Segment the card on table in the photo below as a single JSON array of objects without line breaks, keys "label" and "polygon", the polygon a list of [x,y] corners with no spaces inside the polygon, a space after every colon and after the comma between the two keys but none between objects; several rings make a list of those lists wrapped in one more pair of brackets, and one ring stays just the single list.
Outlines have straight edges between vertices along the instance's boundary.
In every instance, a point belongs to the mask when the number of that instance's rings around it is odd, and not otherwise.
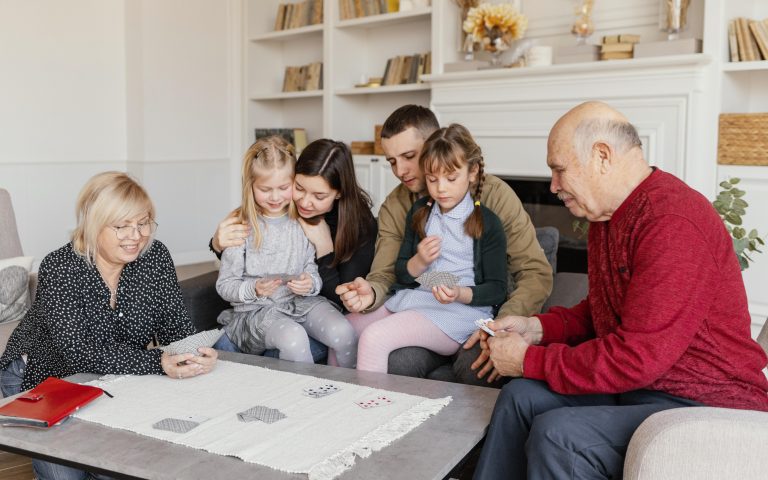
[{"label": "card on table", "polygon": [[199,356],[198,347],[212,347],[218,340],[225,331],[222,329],[214,329],[201,332],[187,337],[159,348],[170,355],[176,355],[186,353],[192,353]]},{"label": "card on table", "polygon": [[258,405],[238,413],[237,414],[238,419],[243,422],[247,422],[260,421],[268,424],[272,424],[287,417],[285,414],[277,409],[270,408],[262,405]]},{"label": "card on table", "polygon": [[354,403],[364,409],[375,408],[392,404],[392,400],[385,396],[378,396],[372,398],[356,402]]},{"label": "card on table", "polygon": [[447,272],[432,271],[428,271],[416,278],[416,281],[423,286],[430,288],[441,285],[452,288],[458,285],[459,278],[451,273]]},{"label": "card on table", "polygon": [[308,387],[303,389],[303,394],[310,397],[315,398],[321,398],[323,397],[339,391],[341,389],[333,384],[324,384],[313,387]]}]

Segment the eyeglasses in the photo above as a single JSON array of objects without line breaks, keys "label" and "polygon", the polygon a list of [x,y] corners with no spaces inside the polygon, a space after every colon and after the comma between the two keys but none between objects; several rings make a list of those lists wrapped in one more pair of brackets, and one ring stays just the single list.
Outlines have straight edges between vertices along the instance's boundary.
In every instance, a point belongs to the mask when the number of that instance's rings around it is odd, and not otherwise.
[{"label": "eyeglasses", "polygon": [[154,233],[159,225],[155,222],[150,220],[150,221],[144,223],[140,223],[135,226],[129,225],[117,227],[112,226],[108,227],[114,230],[118,239],[123,240],[130,238],[136,230],[142,236],[146,237]]}]

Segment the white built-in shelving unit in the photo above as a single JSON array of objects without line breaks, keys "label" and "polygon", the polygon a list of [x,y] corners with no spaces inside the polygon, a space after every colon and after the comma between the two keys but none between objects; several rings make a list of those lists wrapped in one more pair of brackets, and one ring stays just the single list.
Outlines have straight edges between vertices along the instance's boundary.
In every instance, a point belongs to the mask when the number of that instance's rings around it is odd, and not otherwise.
[{"label": "white built-in shelving unit", "polygon": [[[768,167],[717,166],[717,126],[719,113],[768,112],[768,61],[730,63],[728,48],[728,21],[735,17],[768,18],[768,0],[692,0],[686,29],[681,36],[703,39],[703,52],[687,55],[541,67],[444,73],[443,64],[462,60],[459,9],[451,0],[433,0],[429,8],[340,21],[338,0],[325,0],[324,24],[279,32],[272,31],[278,5],[282,0],[245,0],[244,45],[244,145],[251,142],[253,127],[306,127],[309,139],[328,137],[347,142],[373,139],[373,126],[382,123],[391,111],[407,102],[431,106],[443,123],[455,121],[465,122],[485,150],[491,173],[540,178],[548,176],[543,160],[548,130],[555,118],[577,102],[596,97],[615,104],[637,122],[650,160],[677,175],[711,198],[721,178],[740,176],[751,206],[744,222],[768,236],[768,210],[757,206],[768,204]],[[614,0],[595,3],[593,43],[608,34],[637,33],[647,42],[666,38],[658,28],[660,0]],[[555,47],[574,44],[569,31],[573,21],[571,0],[518,0],[530,23],[525,37]],[[432,72],[423,83],[375,88],[354,88],[364,78],[382,76],[388,57],[432,51]],[[397,182],[382,157],[365,155],[354,157],[358,177],[378,205]],[[318,61],[324,62],[324,89],[317,92],[281,93],[284,67]],[[768,253],[744,273],[756,330],[768,315]]]}]

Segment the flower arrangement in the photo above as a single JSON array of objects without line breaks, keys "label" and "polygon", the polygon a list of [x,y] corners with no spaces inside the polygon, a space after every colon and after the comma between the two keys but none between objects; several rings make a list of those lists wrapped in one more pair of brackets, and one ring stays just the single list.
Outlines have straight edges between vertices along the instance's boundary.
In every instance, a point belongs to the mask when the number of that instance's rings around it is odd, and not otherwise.
[{"label": "flower arrangement", "polygon": [[483,49],[494,53],[508,49],[513,41],[522,37],[527,29],[528,23],[527,17],[516,10],[513,5],[505,3],[499,4],[481,4],[468,10],[463,26],[463,30],[473,37],[474,41],[482,45]]}]

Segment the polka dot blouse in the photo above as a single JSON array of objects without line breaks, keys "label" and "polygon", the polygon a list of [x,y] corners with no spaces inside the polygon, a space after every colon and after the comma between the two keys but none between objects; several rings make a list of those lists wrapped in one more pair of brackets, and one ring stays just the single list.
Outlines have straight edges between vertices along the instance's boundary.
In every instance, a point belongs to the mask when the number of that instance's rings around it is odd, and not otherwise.
[{"label": "polka dot blouse", "polygon": [[118,374],[163,374],[160,359],[162,352],[158,349],[147,350],[147,346],[156,338],[161,346],[191,335],[195,331],[184,304],[171,257],[166,247],[160,241],[154,241],[150,249],[136,260],[126,265],[119,280],[116,307],[111,309],[109,289],[94,266],[90,266],[68,244],[46,256],[40,267],[36,299],[27,314],[11,335],[5,352],[0,360],[0,367],[5,368],[10,362],[24,354],[28,355],[22,389],[32,388],[49,376],[64,377],[77,373]]}]

